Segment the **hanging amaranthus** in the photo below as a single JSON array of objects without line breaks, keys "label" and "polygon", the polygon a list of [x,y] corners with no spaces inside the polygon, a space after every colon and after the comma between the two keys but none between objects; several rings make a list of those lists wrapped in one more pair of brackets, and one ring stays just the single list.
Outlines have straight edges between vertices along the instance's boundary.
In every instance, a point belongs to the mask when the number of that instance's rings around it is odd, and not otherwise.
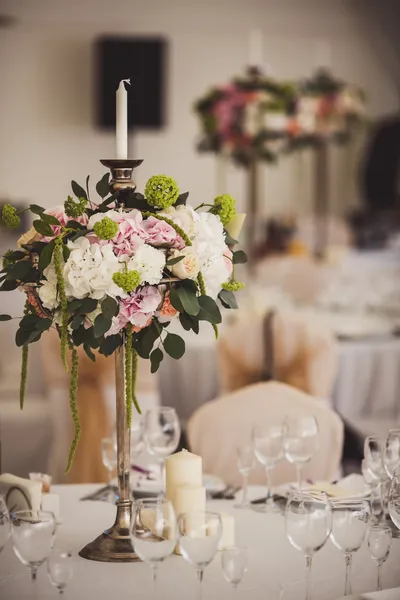
[{"label": "hanging amaranthus", "polygon": [[54,265],[57,278],[57,291],[59,296],[61,312],[61,320],[62,318],[60,335],[61,349],[61,358],[66,371],[68,371],[68,366],[66,356],[68,337],[68,324],[67,301],[65,290],[65,284],[62,270],[63,254],[63,243],[61,237],[56,237],[55,242],[53,255],[54,261]]},{"label": "hanging amaranthus", "polygon": [[71,351],[71,361],[72,363],[70,379],[69,398],[70,407],[74,425],[74,434],[70,449],[66,471],[67,474],[71,468],[75,453],[81,434],[81,427],[77,403],[78,380],[79,364],[78,353],[76,347],[71,345],[70,347]]}]

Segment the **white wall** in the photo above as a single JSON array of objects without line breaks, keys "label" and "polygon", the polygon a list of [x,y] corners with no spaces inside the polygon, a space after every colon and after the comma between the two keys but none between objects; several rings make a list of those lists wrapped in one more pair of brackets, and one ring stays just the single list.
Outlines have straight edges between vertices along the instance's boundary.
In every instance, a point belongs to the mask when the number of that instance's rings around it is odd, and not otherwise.
[{"label": "white wall", "polygon": [[[115,0],[111,2],[88,0],[2,0],[0,13],[16,15],[21,21],[17,27],[0,30],[0,197],[36,202],[48,206],[64,201],[72,178],[82,181],[89,172],[96,181],[104,171],[97,159],[111,157],[114,153],[114,135],[98,131],[93,124],[93,103],[92,42],[100,33],[164,34],[170,42],[168,84],[168,124],[162,132],[142,132],[131,142],[132,156],[146,159],[136,178],[140,189],[152,173],[167,173],[177,178],[183,190],[190,189],[194,203],[212,198],[215,190],[215,163],[212,156],[195,154],[194,145],[197,129],[191,105],[211,84],[226,80],[246,65],[248,33],[254,27],[262,28],[266,36],[265,56],[274,74],[280,77],[299,77],[310,72],[316,65],[316,40],[324,38],[332,45],[332,66],[337,74],[366,88],[370,101],[370,112],[374,117],[397,109],[396,87],[380,58],[369,44],[367,31],[363,28],[345,0],[282,0],[278,1],[254,0],[205,0],[198,2],[179,0]],[[310,184],[308,169],[295,159],[289,159],[277,168],[266,168],[264,176],[264,213],[307,206]],[[345,207],[349,194],[349,162],[346,154],[335,161],[335,183],[333,187],[333,200],[338,207]],[[244,173],[231,167],[229,174],[229,191],[244,205]]]}]

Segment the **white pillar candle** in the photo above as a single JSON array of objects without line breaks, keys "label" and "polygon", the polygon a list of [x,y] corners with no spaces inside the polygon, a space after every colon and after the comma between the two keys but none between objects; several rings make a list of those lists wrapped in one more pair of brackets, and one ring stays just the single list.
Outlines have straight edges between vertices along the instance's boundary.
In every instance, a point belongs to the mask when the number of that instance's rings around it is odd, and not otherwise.
[{"label": "white pillar candle", "polygon": [[[204,513],[206,509],[206,491],[204,487],[200,485],[190,484],[184,484],[176,486],[173,504],[176,516],[186,513],[190,513],[185,521],[186,534],[192,537],[204,537],[206,534],[205,528]],[[174,553],[181,554],[178,544]]]},{"label": "white pillar candle", "polygon": [[166,467],[165,471],[166,475],[166,497],[174,503],[175,491],[178,486],[184,484],[191,484],[201,486],[202,482],[202,458],[185,450],[169,456],[166,460]]},{"label": "white pillar candle", "polygon": [[233,239],[238,240],[238,238],[242,229],[244,221],[246,217],[246,213],[237,213],[233,219],[231,221],[225,228],[226,230]]},{"label": "white pillar candle", "polygon": [[127,91],[123,82],[130,84],[130,79],[125,79],[120,81],[119,87],[116,92],[116,159],[128,159],[128,112]]},{"label": "white pillar candle", "polygon": [[251,30],[249,38],[249,66],[257,67],[258,66],[262,66],[263,62],[263,33],[259,30]]}]

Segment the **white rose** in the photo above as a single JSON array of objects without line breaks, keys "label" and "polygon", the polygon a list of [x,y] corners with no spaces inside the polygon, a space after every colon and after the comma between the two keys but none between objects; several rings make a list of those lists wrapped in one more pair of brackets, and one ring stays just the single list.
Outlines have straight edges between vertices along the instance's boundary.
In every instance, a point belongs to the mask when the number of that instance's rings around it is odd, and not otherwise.
[{"label": "white rose", "polygon": [[153,247],[147,244],[143,243],[137,249],[134,256],[127,262],[128,270],[135,270],[139,272],[142,284],[146,283],[153,285],[159,283],[162,278],[162,273],[165,266],[165,252],[159,249]]},{"label": "white rose", "polygon": [[52,310],[56,308],[59,304],[57,297],[57,284],[51,281],[46,281],[38,290],[38,294],[42,303],[45,308]]},{"label": "white rose", "polygon": [[200,268],[199,261],[196,255],[193,251],[192,247],[189,246],[180,251],[176,250],[172,251],[169,258],[174,258],[183,257],[183,259],[176,263],[170,268],[173,275],[181,279],[196,279]]},{"label": "white rose", "polygon": [[195,223],[199,217],[192,207],[183,205],[181,205],[176,207],[172,206],[166,209],[160,214],[165,216],[172,220],[176,225],[182,228],[189,237],[192,237],[195,233]]}]

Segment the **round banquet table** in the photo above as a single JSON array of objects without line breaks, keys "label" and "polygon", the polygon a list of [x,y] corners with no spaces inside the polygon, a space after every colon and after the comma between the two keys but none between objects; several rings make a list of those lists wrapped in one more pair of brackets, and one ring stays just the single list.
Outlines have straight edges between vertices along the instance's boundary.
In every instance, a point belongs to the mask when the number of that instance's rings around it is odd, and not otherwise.
[{"label": "round banquet table", "polygon": [[[97,489],[97,485],[61,485],[52,487],[60,496],[61,522],[57,527],[56,547],[73,553],[74,576],[63,597],[78,600],[114,600],[131,598],[144,600],[152,598],[151,572],[148,566],[140,563],[129,564],[111,564],[88,561],[78,556],[78,551],[114,521],[115,509],[111,504],[100,502],[79,502],[80,497]],[[249,551],[249,570],[236,594],[236,599],[257,600],[300,600],[304,593],[305,560],[303,555],[292,548],[285,536],[285,524],[283,516],[279,514],[268,515],[247,510],[233,509],[234,501],[215,500],[208,503],[209,510],[230,512],[235,518],[236,544],[247,546]],[[39,568],[36,597],[33,592],[27,568],[20,563],[8,541],[0,559],[0,599],[5,600],[47,600],[58,598],[58,593],[48,580],[45,566]],[[313,562],[313,600],[332,600],[342,596],[344,584],[344,558],[329,540],[323,549],[315,555]],[[158,600],[190,600],[196,597],[194,568],[186,563],[182,557],[173,555],[160,566],[157,595]],[[376,569],[365,544],[354,556],[353,567],[353,593],[373,592],[376,588]],[[223,579],[219,554],[205,570],[203,598],[209,600],[219,600],[233,598],[233,591]],[[388,560],[384,567],[384,588],[395,588],[400,586],[400,540],[394,540]],[[250,488],[250,496],[255,499],[264,493],[263,488]],[[377,600],[393,600],[400,597],[399,589],[398,595],[376,596]]]}]

